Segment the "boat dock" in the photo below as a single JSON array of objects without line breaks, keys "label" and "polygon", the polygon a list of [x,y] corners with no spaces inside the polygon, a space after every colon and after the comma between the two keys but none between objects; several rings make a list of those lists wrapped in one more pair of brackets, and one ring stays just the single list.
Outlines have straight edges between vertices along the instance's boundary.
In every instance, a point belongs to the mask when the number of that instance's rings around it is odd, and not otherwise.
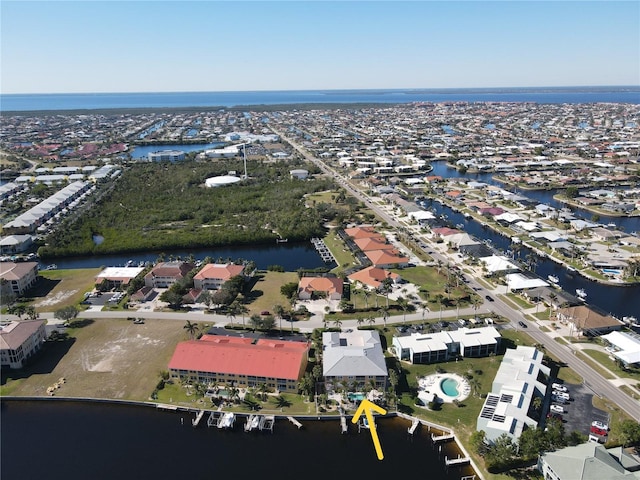
[{"label": "boat dock", "polygon": [[445,455],[445,464],[446,466],[459,465],[465,464],[470,462],[470,459],[467,457],[462,457],[458,456],[458,458],[453,459],[449,459]]},{"label": "boat dock", "polygon": [[455,435],[451,433],[452,434],[445,434],[438,436],[436,436],[432,434],[431,439],[432,437],[432,442],[435,444],[439,442],[448,440],[456,438],[455,437]]},{"label": "boat dock", "polygon": [[[358,423],[358,432],[361,433],[359,432],[363,429],[370,429],[370,425],[367,418],[365,416],[363,419],[362,417]],[[374,429],[376,426],[375,421],[374,419],[373,423]]]},{"label": "boat dock", "polygon": [[288,416],[287,419],[292,423],[299,429],[302,428],[303,425],[297,420],[293,417],[292,416]]},{"label": "boat dock", "polygon": [[337,263],[333,255],[330,251],[326,245],[323,240],[316,237],[311,239],[311,242],[320,255],[323,261],[326,263],[336,262]]},{"label": "boat dock", "polygon": [[342,412],[341,413],[340,417],[341,429],[341,433],[343,434],[348,432],[348,425],[346,419],[346,418]]},{"label": "boat dock", "polygon": [[408,429],[408,433],[412,435],[413,435],[415,431],[419,425],[420,424],[419,420],[415,419],[416,420],[413,420],[412,424]]},{"label": "boat dock", "polygon": [[244,429],[245,432],[249,432],[258,428],[260,422],[261,416],[256,414],[251,414],[247,419],[245,424]]},{"label": "boat dock", "polygon": [[273,432],[273,428],[275,421],[275,417],[272,415],[265,415],[267,416],[262,416],[259,423],[259,430],[268,430],[272,432]]},{"label": "boat dock", "polygon": [[192,425],[196,428],[199,424],[205,413],[205,411],[203,410],[199,410],[196,415],[195,419],[192,420]]},{"label": "boat dock", "polygon": [[222,429],[228,429],[233,427],[235,420],[235,414],[232,412],[227,412],[219,418],[217,424],[217,428]]},{"label": "boat dock", "polygon": [[215,412],[211,412],[207,421],[207,425],[208,427],[217,426],[219,420],[222,416],[224,414],[220,411],[213,411]]}]

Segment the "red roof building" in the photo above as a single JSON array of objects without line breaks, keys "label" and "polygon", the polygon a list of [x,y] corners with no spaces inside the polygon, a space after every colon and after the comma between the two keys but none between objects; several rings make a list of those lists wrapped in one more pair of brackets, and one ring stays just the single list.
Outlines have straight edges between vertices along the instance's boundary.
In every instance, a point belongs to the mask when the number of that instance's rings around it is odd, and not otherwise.
[{"label": "red roof building", "polygon": [[255,387],[265,383],[269,388],[282,392],[297,392],[299,382],[306,369],[308,359],[309,343],[301,342],[212,335],[205,335],[198,340],[187,341],[179,343],[168,366],[171,378],[182,380],[186,379],[207,384],[216,383],[231,385],[240,388]]},{"label": "red roof building", "polygon": [[371,226],[358,226],[360,227],[348,228],[344,230],[346,235],[355,239],[361,238],[376,237],[382,236]]},{"label": "red roof building", "polygon": [[153,268],[152,271],[145,275],[145,285],[156,288],[167,288],[177,281],[185,277],[196,266],[190,263],[178,261],[168,262],[160,263]]},{"label": "red roof building", "polygon": [[202,290],[216,290],[222,287],[223,284],[234,276],[242,275],[244,269],[243,265],[230,264],[207,264],[193,277],[194,281],[194,288]]},{"label": "red roof building", "polygon": [[355,239],[354,242],[358,247],[358,248],[364,252],[372,250],[383,250],[394,249],[393,245],[389,244],[384,236],[380,235],[380,237],[371,237]]},{"label": "red roof building", "polygon": [[342,297],[344,284],[342,279],[337,277],[302,277],[299,282],[298,289],[298,299],[305,300],[311,299],[314,293],[323,292],[327,298],[334,300],[340,300]]},{"label": "red roof building", "polygon": [[382,268],[394,268],[407,266],[409,262],[409,258],[402,256],[398,250],[373,250],[365,252],[365,254],[375,267]]},{"label": "red roof building", "polygon": [[379,268],[371,266],[353,273],[347,277],[352,282],[358,282],[372,289],[377,289],[382,285],[382,281],[386,278],[391,278],[394,284],[400,282],[401,278],[398,274]]}]

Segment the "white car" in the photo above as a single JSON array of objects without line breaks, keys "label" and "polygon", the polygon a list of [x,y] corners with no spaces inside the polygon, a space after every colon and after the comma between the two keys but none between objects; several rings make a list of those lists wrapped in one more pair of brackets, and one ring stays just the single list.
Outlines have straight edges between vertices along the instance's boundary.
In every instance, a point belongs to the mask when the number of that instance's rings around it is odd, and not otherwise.
[{"label": "white car", "polygon": [[551,405],[550,407],[550,411],[554,413],[564,413],[564,409],[562,406],[558,405]]},{"label": "white car", "polygon": [[562,392],[567,392],[568,390],[566,386],[556,383],[552,383],[552,389],[555,390]]},{"label": "white car", "polygon": [[570,395],[568,393],[557,391],[553,391],[552,394],[553,395],[560,398],[565,398],[563,399],[569,400],[570,399]]},{"label": "white car", "polygon": [[594,427],[604,430],[609,430],[608,425],[602,422],[597,421],[593,421],[591,425]]},{"label": "white car", "polygon": [[553,394],[551,398],[553,402],[554,402],[562,404],[566,404],[567,402],[567,400],[566,399],[562,397],[558,397],[554,395]]}]

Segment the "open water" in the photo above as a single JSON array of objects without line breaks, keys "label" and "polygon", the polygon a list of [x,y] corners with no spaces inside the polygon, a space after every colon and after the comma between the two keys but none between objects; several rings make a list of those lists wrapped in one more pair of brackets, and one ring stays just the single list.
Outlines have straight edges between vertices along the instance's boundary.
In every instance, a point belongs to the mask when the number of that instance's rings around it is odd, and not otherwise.
[{"label": "open water", "polygon": [[349,424],[349,433],[341,434],[338,419],[322,421],[300,419],[304,427],[299,430],[286,419],[277,419],[272,432],[243,432],[244,418],[237,418],[232,431],[206,427],[206,415],[197,429],[190,426],[194,413],[159,411],[154,408],[104,403],[46,401],[2,401],[1,441],[2,480],[61,479],[69,480],[130,479],[251,479],[298,478],[307,480],[339,478],[343,479],[426,478],[433,480],[456,480],[473,472],[470,466],[444,468],[444,455],[455,459],[459,453],[454,442],[445,443],[441,452],[433,448],[427,428],[421,425],[412,437],[406,432],[411,422],[399,418],[377,419],[378,433],[384,458],[378,461],[369,431],[358,432],[356,426]]},{"label": "open water", "polygon": [[58,94],[0,94],[1,111],[75,110],[141,108],[226,107],[249,105],[357,103],[378,103],[382,104],[424,102],[524,102],[547,103],[640,103],[640,86],[609,87],[482,88],[476,89],[410,89],[267,91],[215,92],[112,93]]}]

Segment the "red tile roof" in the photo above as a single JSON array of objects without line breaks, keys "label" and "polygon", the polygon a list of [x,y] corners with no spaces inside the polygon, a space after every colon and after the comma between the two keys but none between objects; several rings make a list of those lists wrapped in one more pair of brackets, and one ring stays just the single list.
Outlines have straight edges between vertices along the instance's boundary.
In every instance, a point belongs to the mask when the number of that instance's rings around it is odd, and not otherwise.
[{"label": "red tile roof", "polygon": [[306,360],[309,344],[305,342],[300,342],[258,339],[255,343],[253,338],[230,337],[213,335],[204,335],[201,339],[182,342],[178,344],[169,365],[169,369],[221,373],[236,375],[248,375],[262,377],[297,380],[301,372],[301,367]]},{"label": "red tile roof", "polygon": [[380,237],[375,237],[359,238],[354,240],[354,242],[362,251],[375,250],[385,250],[394,248],[391,244],[387,243],[384,236],[380,235]]},{"label": "red tile roof", "polygon": [[395,280],[400,277],[398,274],[373,266],[371,266],[347,276],[352,281],[358,281],[377,289],[385,278],[389,277]]},{"label": "red tile roof", "polygon": [[375,231],[374,227],[368,226],[364,227],[360,227],[348,228],[344,230],[347,235],[353,238],[360,238],[375,237],[381,235]]},{"label": "red tile roof", "polygon": [[235,276],[242,274],[244,267],[243,265],[227,264],[206,264],[194,277],[194,279],[202,280],[207,279],[219,279],[226,281]]},{"label": "red tile roof", "polygon": [[401,264],[405,264],[409,262],[409,258],[401,256],[398,251],[386,250],[377,250],[373,251],[368,251],[364,253],[371,261],[374,266],[380,265]]},{"label": "red tile roof", "polygon": [[299,282],[298,291],[322,292],[326,292],[330,295],[334,293],[343,293],[343,281],[341,278],[333,277],[302,277]]}]

